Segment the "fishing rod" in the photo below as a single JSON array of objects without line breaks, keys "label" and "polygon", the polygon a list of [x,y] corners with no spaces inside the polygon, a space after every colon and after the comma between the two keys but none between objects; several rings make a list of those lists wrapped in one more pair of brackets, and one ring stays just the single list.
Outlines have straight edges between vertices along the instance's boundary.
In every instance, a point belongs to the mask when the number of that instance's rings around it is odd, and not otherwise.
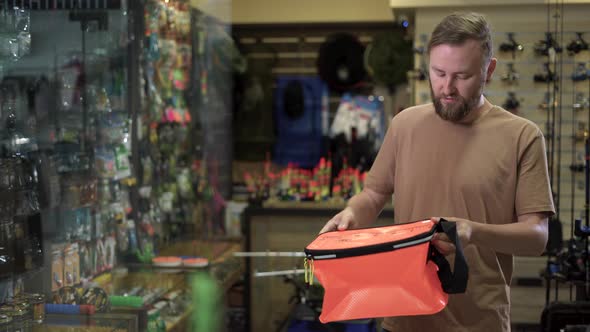
[{"label": "fishing rod", "polygon": [[[234,257],[263,257],[267,258],[276,257],[306,257],[304,252],[283,252],[261,251],[254,252],[233,252]],[[294,268],[294,269],[271,271],[267,271],[261,272],[257,271],[253,273],[253,277],[261,277],[284,276],[288,276],[293,275],[302,274],[306,271],[304,269],[300,269]]]},{"label": "fishing rod", "polygon": [[[590,134],[586,135],[585,154],[585,223],[585,227],[581,227],[580,223],[576,223],[575,232],[579,236],[583,237],[584,248],[585,252],[585,259],[584,263],[585,267],[585,292],[583,300],[587,301],[590,297],[590,254],[589,249],[590,221]],[[588,103],[588,123],[590,126],[590,103]],[[590,97],[590,80],[589,78],[588,90],[588,94]]]},{"label": "fishing rod", "polygon": [[[555,137],[552,122],[552,111],[554,102],[555,102],[551,95],[551,80],[548,78],[546,89],[547,102],[546,127],[548,139],[550,139],[550,143],[548,145],[547,150],[548,172],[549,170],[551,192],[554,198],[555,197],[554,188],[555,188],[554,183],[553,160],[553,152]],[[546,276],[547,280],[546,291],[546,305],[548,305],[550,301],[550,295],[552,274],[551,263],[551,252],[547,252],[547,267]],[[546,16],[547,31],[551,31],[551,4],[547,3],[546,11],[547,17]],[[547,70],[550,71],[550,67],[548,66]],[[550,77],[550,73],[548,73],[548,77]],[[550,52],[548,52],[549,57]],[[556,279],[555,283],[557,283]]]},{"label": "fishing rod", "polygon": [[[556,108],[558,123],[557,128],[558,132],[556,136],[557,143],[557,161],[556,174],[557,188],[556,195],[557,199],[556,204],[556,215],[559,219],[561,208],[561,177],[562,155],[562,129],[563,111],[562,107],[563,89],[563,59],[562,52],[558,52],[556,48],[554,60],[554,70],[555,72],[559,71],[558,79],[553,82],[553,91],[555,103],[554,104],[554,108]],[[560,41],[558,45],[563,45],[563,24],[564,6],[562,1],[561,6],[557,3],[556,4],[555,25],[554,36],[560,35]],[[561,24],[560,28],[557,27]]]},{"label": "fishing rod", "polygon": [[232,254],[236,257],[306,257],[304,252],[280,252],[262,251],[259,251],[255,252],[235,252]]},{"label": "fishing rod", "polygon": [[[576,214],[576,203],[576,188],[577,174],[580,170],[580,166],[578,162],[576,147],[577,134],[576,131],[576,116],[577,110],[573,106],[575,102],[576,94],[576,83],[572,79],[572,93],[573,97],[572,102],[571,137],[571,149],[572,153],[571,158],[570,197],[571,195],[570,206],[570,215],[572,219]],[[573,294],[573,288],[570,284],[570,301],[572,300]],[[570,227],[570,238],[573,238],[573,229],[574,228]],[[581,166],[585,169],[586,167],[584,162]]]}]

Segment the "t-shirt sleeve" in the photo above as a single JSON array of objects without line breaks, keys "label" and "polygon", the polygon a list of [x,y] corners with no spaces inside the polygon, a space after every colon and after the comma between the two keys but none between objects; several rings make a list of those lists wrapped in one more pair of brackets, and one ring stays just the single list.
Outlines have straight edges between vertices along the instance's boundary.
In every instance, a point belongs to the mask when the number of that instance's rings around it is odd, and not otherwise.
[{"label": "t-shirt sleeve", "polygon": [[392,120],[385,135],[383,142],[368,174],[365,180],[364,187],[385,195],[389,195],[393,194],[394,190],[395,160],[395,135],[394,121]]},{"label": "t-shirt sleeve", "polygon": [[552,215],[555,212],[549,178],[546,153],[545,140],[540,130],[530,136],[533,136],[523,148],[518,166],[518,176],[516,192],[515,211],[518,216],[528,213],[546,212]]}]

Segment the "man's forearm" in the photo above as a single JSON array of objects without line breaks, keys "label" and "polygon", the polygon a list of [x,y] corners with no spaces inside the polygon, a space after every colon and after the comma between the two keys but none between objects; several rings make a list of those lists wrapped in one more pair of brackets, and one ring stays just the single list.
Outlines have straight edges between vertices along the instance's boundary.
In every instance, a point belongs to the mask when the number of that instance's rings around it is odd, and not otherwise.
[{"label": "man's forearm", "polygon": [[354,196],[348,201],[347,206],[353,209],[356,222],[358,226],[363,227],[371,226],[373,224],[383,208],[386,202],[387,196],[381,195],[369,190],[363,190],[362,192]]},{"label": "man's forearm", "polygon": [[547,241],[547,217],[541,217],[540,219],[534,218],[513,223],[500,225],[492,224],[474,223],[471,238],[471,242],[478,246],[486,247],[498,252],[509,254],[524,256],[538,256],[544,251]]}]

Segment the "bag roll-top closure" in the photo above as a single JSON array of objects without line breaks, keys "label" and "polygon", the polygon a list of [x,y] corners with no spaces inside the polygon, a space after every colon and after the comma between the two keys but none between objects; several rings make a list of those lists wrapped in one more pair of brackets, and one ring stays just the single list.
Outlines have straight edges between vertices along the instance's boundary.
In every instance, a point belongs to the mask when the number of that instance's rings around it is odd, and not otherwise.
[{"label": "bag roll-top closure", "polygon": [[465,293],[467,287],[469,270],[457,231],[456,224],[441,218],[439,223],[427,220],[389,226],[376,227],[346,231],[334,231],[321,234],[309,245],[304,250],[306,255],[304,262],[306,283],[313,284],[315,260],[325,260],[360,256],[386,252],[418,245],[429,242],[437,231],[445,233],[456,247],[454,266],[451,270],[448,260],[432,246],[429,251],[427,259],[435,263],[438,267],[437,273],[441,282],[443,290],[449,294]]},{"label": "bag roll-top closure", "polygon": [[417,245],[430,241],[436,231],[436,224],[429,220],[394,225],[351,230],[346,232],[338,231],[323,233],[309,245],[304,250],[307,258],[315,260],[332,259],[359,256],[386,252]]}]

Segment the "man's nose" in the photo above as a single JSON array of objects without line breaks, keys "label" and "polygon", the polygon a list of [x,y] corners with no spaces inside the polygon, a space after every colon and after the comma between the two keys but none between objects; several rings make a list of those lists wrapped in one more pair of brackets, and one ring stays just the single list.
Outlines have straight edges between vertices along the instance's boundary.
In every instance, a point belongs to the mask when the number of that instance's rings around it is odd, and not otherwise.
[{"label": "man's nose", "polygon": [[456,91],[455,82],[454,78],[449,75],[450,76],[445,77],[444,83],[443,86],[443,93],[446,95],[452,95]]}]

